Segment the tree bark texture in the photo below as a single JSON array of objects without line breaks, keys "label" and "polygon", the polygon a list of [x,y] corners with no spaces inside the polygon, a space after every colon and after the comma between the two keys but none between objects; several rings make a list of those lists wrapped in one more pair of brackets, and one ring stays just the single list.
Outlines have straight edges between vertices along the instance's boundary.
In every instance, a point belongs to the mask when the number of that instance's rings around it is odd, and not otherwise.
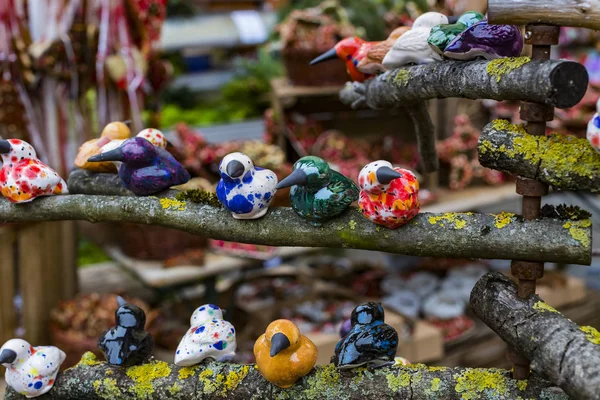
[{"label": "tree bark texture", "polygon": [[428,109],[426,102],[423,101],[406,107],[415,128],[419,153],[421,161],[421,165],[423,173],[429,173],[439,170],[439,159],[437,153],[435,128]]},{"label": "tree bark texture", "polygon": [[212,205],[178,201],[171,197],[173,193],[166,193],[160,196],[137,197],[131,196],[65,195],[39,198],[31,203],[15,205],[0,198],[0,221],[11,222],[62,220],[86,220],[92,222],[128,222],[164,226],[215,239],[267,245],[366,249],[417,256],[500,259],[587,264],[591,263],[591,220],[576,221],[548,218],[527,222],[513,214],[444,213],[440,214],[422,213],[400,228],[392,230],[374,224],[363,217],[357,209],[352,207],[341,216],[325,223],[320,227],[315,227],[301,218],[290,208],[271,208],[265,217],[257,220],[235,220],[225,208]]},{"label": "tree bark texture", "polygon": [[[419,364],[402,367],[387,367],[375,370],[361,368],[347,371],[338,371],[333,364],[317,367],[289,389],[281,389],[272,385],[262,377],[254,365],[244,365],[209,362],[199,366],[182,368],[159,361],[153,361],[143,365],[124,369],[114,368],[98,362],[88,352],[81,363],[59,375],[53,389],[38,400],[69,400],[172,399],[191,400],[195,399],[266,400],[273,399],[318,400],[408,399],[416,400],[435,399],[455,400],[462,399],[473,400],[530,398],[552,400],[568,400],[563,391],[544,380],[534,376],[527,380],[517,381],[512,379],[509,371],[497,369],[484,369],[429,367]],[[8,389],[5,400],[21,400],[26,398]]]},{"label": "tree bark texture", "polygon": [[543,24],[576,27],[582,27],[600,31],[600,0],[546,0],[542,1],[534,0],[514,0],[510,1],[500,0],[488,0],[488,19],[491,24],[512,24],[516,25],[539,24]]},{"label": "tree bark texture", "polygon": [[496,120],[485,126],[480,137],[478,146],[479,160],[484,167],[499,170],[544,182],[558,189],[600,192],[600,155],[593,148],[586,139],[558,134],[554,134],[547,136],[530,136],[522,125],[514,125],[504,120]]},{"label": "tree bark texture", "polygon": [[356,82],[351,85],[346,85],[340,94],[342,102],[357,108],[366,106],[375,109],[393,108],[436,98],[453,98],[508,100],[518,100],[550,105],[559,108],[568,108],[577,104],[584,96],[588,83],[588,75],[584,66],[576,62],[551,60],[546,61],[532,60],[526,57],[504,58],[489,61],[445,61],[422,65],[404,67],[384,73],[363,83]]},{"label": "tree bark texture", "polygon": [[531,369],[560,387],[573,398],[583,400],[600,398],[600,333],[591,327],[580,327],[546,304],[535,294],[526,299],[520,299],[517,294],[517,287],[510,279],[499,273],[489,273],[478,282],[471,293],[471,308],[479,318],[491,328],[505,341],[532,362]]}]

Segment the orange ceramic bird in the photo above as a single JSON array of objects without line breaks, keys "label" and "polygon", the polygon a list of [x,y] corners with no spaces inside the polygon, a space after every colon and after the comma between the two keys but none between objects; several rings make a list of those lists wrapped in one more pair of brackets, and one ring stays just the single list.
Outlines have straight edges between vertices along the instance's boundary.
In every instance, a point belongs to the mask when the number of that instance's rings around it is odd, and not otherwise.
[{"label": "orange ceramic bird", "polygon": [[266,332],[258,338],[254,346],[254,353],[259,371],[270,383],[282,388],[289,388],[298,380],[309,373],[312,369],[316,362],[318,353],[315,344],[305,336],[301,334],[297,326],[289,320],[281,319],[272,322],[267,328]]},{"label": "orange ceramic bird", "polygon": [[402,26],[395,29],[386,40],[374,44],[368,51],[365,57],[360,60],[357,66],[358,70],[364,73],[373,75],[386,70],[382,64],[383,59],[398,38],[411,29],[409,26]]},{"label": "orange ceramic bird", "polygon": [[368,42],[358,37],[350,37],[340,41],[333,48],[311,61],[310,65],[314,65],[328,60],[337,59],[335,58],[345,61],[348,73],[353,81],[362,82],[373,77],[373,75],[362,72],[357,69],[357,66],[361,60],[365,57],[372,46],[380,42]]}]

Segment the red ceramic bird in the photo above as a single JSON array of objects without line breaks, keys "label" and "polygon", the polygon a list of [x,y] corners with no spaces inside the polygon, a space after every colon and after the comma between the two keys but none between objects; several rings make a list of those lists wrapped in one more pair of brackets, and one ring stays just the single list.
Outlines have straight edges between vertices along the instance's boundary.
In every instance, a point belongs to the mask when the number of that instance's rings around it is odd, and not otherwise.
[{"label": "red ceramic bird", "polygon": [[362,59],[366,57],[371,47],[380,42],[368,42],[358,37],[349,37],[337,43],[334,48],[333,48],[311,61],[310,65],[314,65],[326,61],[338,58],[339,59],[345,61],[348,73],[353,81],[362,82],[373,77],[374,75],[362,72],[358,70],[357,66]]}]

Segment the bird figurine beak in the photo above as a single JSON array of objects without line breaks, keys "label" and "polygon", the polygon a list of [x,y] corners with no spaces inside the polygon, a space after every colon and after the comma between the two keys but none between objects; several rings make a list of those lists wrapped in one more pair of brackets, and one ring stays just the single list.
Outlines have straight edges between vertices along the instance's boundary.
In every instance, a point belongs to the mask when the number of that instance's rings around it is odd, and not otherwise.
[{"label": "bird figurine beak", "polygon": [[17,357],[17,353],[15,351],[8,349],[4,349],[0,355],[0,364],[11,364],[15,361]]},{"label": "bird figurine beak", "polygon": [[384,166],[379,168],[376,173],[377,180],[382,184],[388,184],[393,180],[399,178],[403,176],[402,174],[396,171],[391,168],[387,167]]},{"label": "bird figurine beak", "polygon": [[273,357],[280,353],[282,351],[290,347],[290,342],[286,335],[282,333],[277,333],[272,336],[271,341],[270,352],[270,356]]},{"label": "bird figurine beak", "polygon": [[457,23],[460,17],[458,16],[447,16],[448,22],[448,24],[453,24]]},{"label": "bird figurine beak", "polygon": [[99,154],[93,156],[88,159],[88,162],[92,162],[115,161],[122,161],[123,159],[123,151],[121,147],[120,147],[113,150],[103,153]]},{"label": "bird figurine beak", "polygon": [[309,65],[314,65],[325,61],[332,60],[338,58],[337,53],[335,48],[332,48],[311,61]]},{"label": "bird figurine beak", "polygon": [[295,170],[288,176],[282,180],[276,185],[276,189],[280,189],[290,187],[296,185],[302,186],[308,184],[308,178],[305,172],[300,169]]},{"label": "bird figurine beak", "polygon": [[228,175],[232,178],[236,178],[240,177],[244,173],[245,169],[244,165],[240,162],[236,160],[232,160],[227,164],[226,171]]},{"label": "bird figurine beak", "polygon": [[127,304],[126,300],[120,296],[117,296],[117,302],[119,307],[121,307]]},{"label": "bird figurine beak", "polygon": [[11,150],[12,148],[10,143],[8,140],[0,139],[0,154],[8,154]]}]

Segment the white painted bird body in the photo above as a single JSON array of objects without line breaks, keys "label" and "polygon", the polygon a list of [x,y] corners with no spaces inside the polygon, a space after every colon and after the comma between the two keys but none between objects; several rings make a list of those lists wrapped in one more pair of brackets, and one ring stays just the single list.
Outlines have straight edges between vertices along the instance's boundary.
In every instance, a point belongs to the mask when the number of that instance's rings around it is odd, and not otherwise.
[{"label": "white painted bird body", "polygon": [[596,151],[600,153],[600,98],[597,103],[597,111],[589,122],[587,129],[587,139],[591,145]]}]

